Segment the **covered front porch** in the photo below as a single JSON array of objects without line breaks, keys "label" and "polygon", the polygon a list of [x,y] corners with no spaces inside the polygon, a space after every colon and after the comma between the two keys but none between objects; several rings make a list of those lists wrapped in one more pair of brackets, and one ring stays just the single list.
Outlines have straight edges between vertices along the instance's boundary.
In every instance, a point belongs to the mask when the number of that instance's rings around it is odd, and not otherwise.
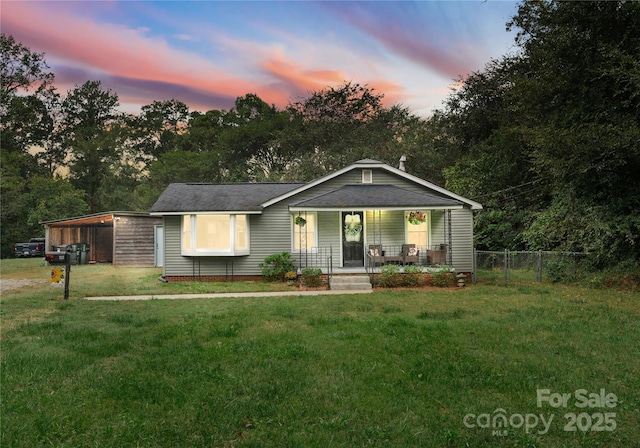
[{"label": "covered front porch", "polygon": [[403,268],[410,265],[428,267],[428,266],[453,265],[453,248],[455,243],[452,231],[452,218],[450,209],[434,209],[408,210],[403,209],[329,210],[298,210],[292,212],[293,257],[299,270],[307,267],[320,268],[326,274],[349,274],[378,272],[382,266],[392,264]]},{"label": "covered front porch", "polygon": [[422,189],[409,189],[390,184],[372,184],[362,183],[342,185],[335,189],[329,189],[288,205],[289,212],[292,217],[292,254],[296,257],[300,267],[317,267],[329,272],[336,269],[356,268],[365,271],[389,264],[429,266],[435,264],[454,264],[453,251],[456,243],[453,231],[452,213],[464,211],[465,205],[460,201],[443,195],[426,192]]}]

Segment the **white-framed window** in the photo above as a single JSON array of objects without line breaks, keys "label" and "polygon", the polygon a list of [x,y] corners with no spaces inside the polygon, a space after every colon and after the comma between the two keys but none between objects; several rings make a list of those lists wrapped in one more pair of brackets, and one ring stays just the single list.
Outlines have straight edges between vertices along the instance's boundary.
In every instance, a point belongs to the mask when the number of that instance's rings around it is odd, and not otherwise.
[{"label": "white-framed window", "polygon": [[364,169],[363,171],[362,169],[362,183],[371,183],[373,182],[372,175],[372,170],[368,169]]},{"label": "white-framed window", "polygon": [[292,214],[293,244],[292,250],[295,252],[305,251],[310,252],[315,252],[317,249],[317,213],[313,212],[306,212],[298,214]]},{"label": "white-framed window", "polygon": [[246,255],[250,253],[249,240],[249,221],[246,215],[224,214],[190,214],[183,216],[182,225],[182,255],[195,256],[213,256]]},{"label": "white-framed window", "polygon": [[407,217],[411,213],[417,212],[414,210],[412,211],[405,211],[405,221],[406,243],[410,244],[414,244],[418,247],[428,247],[429,243],[429,239],[431,216],[430,211],[416,211],[425,217],[425,221],[417,224],[410,223]]}]

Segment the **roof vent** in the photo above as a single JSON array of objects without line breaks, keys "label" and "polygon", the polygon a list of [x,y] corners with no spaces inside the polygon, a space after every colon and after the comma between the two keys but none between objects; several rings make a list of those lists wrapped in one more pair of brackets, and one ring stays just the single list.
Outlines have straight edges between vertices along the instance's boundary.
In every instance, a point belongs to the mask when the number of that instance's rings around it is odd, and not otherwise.
[{"label": "roof vent", "polygon": [[404,155],[403,154],[399,160],[399,170],[404,171],[406,171],[405,164],[406,160],[406,156]]}]

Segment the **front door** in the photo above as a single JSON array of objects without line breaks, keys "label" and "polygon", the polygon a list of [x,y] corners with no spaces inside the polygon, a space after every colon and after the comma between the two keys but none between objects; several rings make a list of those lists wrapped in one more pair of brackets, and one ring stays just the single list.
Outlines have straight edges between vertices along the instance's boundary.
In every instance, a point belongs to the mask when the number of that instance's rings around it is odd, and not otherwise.
[{"label": "front door", "polygon": [[164,255],[164,234],[162,225],[156,225],[154,228],[155,233],[154,237],[155,243],[155,248],[154,252],[155,258],[155,266],[159,267],[163,267]]},{"label": "front door", "polygon": [[343,267],[364,267],[364,217],[362,212],[342,212],[342,227],[343,261]]}]

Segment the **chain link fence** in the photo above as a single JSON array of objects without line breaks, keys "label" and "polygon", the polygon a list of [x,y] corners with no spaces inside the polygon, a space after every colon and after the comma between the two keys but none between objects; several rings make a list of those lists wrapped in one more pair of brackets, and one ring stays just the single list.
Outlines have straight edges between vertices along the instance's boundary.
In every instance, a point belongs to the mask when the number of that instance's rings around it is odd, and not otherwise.
[{"label": "chain link fence", "polygon": [[475,269],[473,280],[483,282],[509,282],[556,281],[573,277],[579,278],[583,263],[588,257],[588,253],[537,251],[484,251],[474,250]]}]

